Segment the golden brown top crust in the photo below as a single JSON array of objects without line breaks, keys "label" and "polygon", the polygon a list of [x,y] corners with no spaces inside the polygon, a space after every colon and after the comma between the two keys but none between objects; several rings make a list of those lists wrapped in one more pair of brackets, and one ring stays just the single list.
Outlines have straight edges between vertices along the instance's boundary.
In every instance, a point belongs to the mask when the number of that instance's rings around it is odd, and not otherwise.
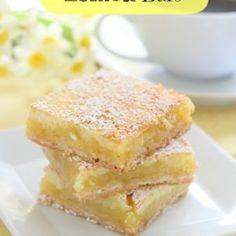
[{"label": "golden brown top crust", "polygon": [[177,154],[181,154],[192,153],[193,151],[191,146],[189,142],[184,139],[184,138],[181,137],[177,139],[172,139],[169,144],[165,147],[159,149],[154,152],[153,157],[153,158],[157,158],[159,157],[172,155]]},{"label": "golden brown top crust", "polygon": [[147,198],[158,190],[158,186],[154,186],[156,185],[152,186],[149,186],[138,189],[134,191],[131,195],[132,202],[135,207],[137,208],[141,206],[141,205]]},{"label": "golden brown top crust", "polygon": [[[187,190],[188,185],[189,187],[189,182],[188,184],[174,185],[170,186],[166,185],[162,185],[158,186],[159,185],[141,187],[141,188],[136,190],[131,194],[132,204],[137,208],[141,207],[144,201],[153,194],[155,194],[159,192],[161,193],[163,191],[168,193],[169,191],[169,195],[173,190],[175,191],[174,195],[178,195],[181,194],[178,189],[174,190],[174,188],[180,187],[182,193]],[[170,189],[173,188],[172,190]]]},{"label": "golden brown top crust", "polygon": [[83,128],[99,132],[103,136],[112,140],[120,141],[138,133],[153,124],[158,123],[159,118],[175,106],[182,102],[186,97],[176,93],[172,90],[166,89],[160,85],[154,85],[151,83],[143,80],[139,80],[132,77],[114,72],[101,70],[92,75],[88,73],[78,80],[74,80],[67,84],[64,88],[57,90],[42,98],[33,104],[32,108],[48,113],[54,117],[62,118],[65,121],[72,122],[79,125]]}]

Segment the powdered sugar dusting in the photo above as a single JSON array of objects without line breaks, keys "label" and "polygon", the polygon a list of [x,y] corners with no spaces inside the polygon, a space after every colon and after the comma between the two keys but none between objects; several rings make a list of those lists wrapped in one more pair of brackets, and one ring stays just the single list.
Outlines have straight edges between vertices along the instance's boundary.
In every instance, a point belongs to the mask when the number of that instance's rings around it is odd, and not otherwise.
[{"label": "powdered sugar dusting", "polygon": [[76,156],[67,156],[66,154],[62,153],[60,154],[63,155],[63,158],[67,158],[70,162],[76,163],[79,169],[80,170],[89,169],[93,168],[94,165],[91,163],[83,161],[82,159]]},{"label": "powdered sugar dusting", "polygon": [[146,81],[135,79],[129,76],[123,75],[114,72],[100,71],[93,75],[86,74],[80,79],[72,81],[62,89],[55,91],[36,102],[32,107],[41,111],[46,112],[65,121],[72,122],[79,125],[83,128],[93,130],[108,138],[116,140],[120,140],[136,134],[141,130],[159,122],[159,118],[163,116],[172,108],[187,98],[182,95],[177,94],[171,90],[167,90],[160,85],[154,85]]},{"label": "powdered sugar dusting", "polygon": [[154,156],[158,157],[162,156],[166,156],[175,154],[188,153],[192,153],[192,149],[190,143],[188,142],[183,138],[177,138],[179,139],[174,139],[165,147],[158,149],[154,154]]},{"label": "powdered sugar dusting", "polygon": [[133,202],[136,206],[143,202],[145,199],[158,189],[158,187],[154,186],[150,186],[152,187],[145,187],[138,189],[132,193],[132,200]]}]

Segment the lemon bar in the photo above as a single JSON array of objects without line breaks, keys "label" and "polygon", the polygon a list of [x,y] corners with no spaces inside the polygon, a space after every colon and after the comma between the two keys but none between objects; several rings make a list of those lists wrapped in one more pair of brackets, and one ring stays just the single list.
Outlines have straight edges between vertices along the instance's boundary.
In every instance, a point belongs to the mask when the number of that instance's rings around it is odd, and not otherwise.
[{"label": "lemon bar", "polygon": [[143,162],[137,164],[136,168],[126,173],[121,174],[80,160],[74,160],[73,157],[68,156],[59,151],[47,148],[44,148],[44,152],[52,167],[57,172],[66,187],[70,188],[74,191],[78,198],[93,198],[106,196],[118,192],[124,192],[128,193],[133,190],[145,185],[172,184],[187,183],[192,181],[197,166],[193,156],[192,150],[190,144],[182,138],[176,140],[172,140],[168,146],[158,150],[149,158]]},{"label": "lemon bar", "polygon": [[190,99],[171,90],[166,89],[160,85],[154,85],[147,81],[137,79],[124,75],[109,71],[99,71],[94,74],[88,74],[77,80],[73,80],[63,88],[59,89],[40,99],[32,104],[30,113],[27,124],[27,136],[41,145],[62,151],[91,163],[120,172],[128,171],[136,166],[137,160],[141,161],[155,151],[155,149],[166,146],[172,139],[180,136],[188,130],[192,121],[191,115],[193,111],[194,107]]},{"label": "lemon bar", "polygon": [[186,192],[189,184],[169,185],[163,185],[156,187],[148,187],[137,190],[128,195],[124,193],[119,193],[109,197],[90,200],[87,199],[83,201],[79,200],[69,191],[61,185],[60,180],[56,175],[53,179],[51,175],[48,178],[47,174],[42,180],[41,185],[41,191],[39,201],[42,205],[51,206],[55,207],[75,216],[82,216],[91,221],[103,225],[107,228],[120,232],[126,235],[135,235],[146,227],[157,216],[167,207],[177,200],[181,196]]}]

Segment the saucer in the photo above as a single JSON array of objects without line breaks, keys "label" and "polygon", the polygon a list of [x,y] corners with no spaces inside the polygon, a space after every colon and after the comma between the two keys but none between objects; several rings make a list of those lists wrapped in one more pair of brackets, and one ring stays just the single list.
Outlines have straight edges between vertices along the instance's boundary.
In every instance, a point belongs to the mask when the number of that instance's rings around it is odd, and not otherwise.
[{"label": "saucer", "polygon": [[[131,74],[139,78],[146,79],[154,83],[160,83],[167,87],[172,88],[191,97],[196,104],[205,105],[215,105],[219,106],[236,104],[236,74],[230,77],[212,81],[202,80],[193,80],[168,73],[161,65],[152,63],[144,60],[147,53],[131,23],[127,21],[124,17],[116,16],[108,16],[100,26],[99,33],[99,38],[103,41],[102,45],[96,36],[94,46],[97,59],[101,65],[107,68],[116,70],[124,73]],[[135,59],[126,59],[129,57],[133,57]],[[124,57],[118,56],[120,54],[124,55]]]}]

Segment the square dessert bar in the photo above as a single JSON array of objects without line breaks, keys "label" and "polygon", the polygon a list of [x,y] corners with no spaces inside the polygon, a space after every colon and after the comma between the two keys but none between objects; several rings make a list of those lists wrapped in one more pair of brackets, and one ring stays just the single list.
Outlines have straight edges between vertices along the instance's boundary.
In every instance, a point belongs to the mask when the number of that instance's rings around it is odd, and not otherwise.
[{"label": "square dessert bar", "polygon": [[197,166],[193,156],[192,150],[190,144],[180,137],[178,140],[172,140],[169,145],[156,151],[151,157],[141,163],[137,164],[136,168],[126,173],[121,174],[102,167],[97,166],[80,160],[74,159],[59,151],[47,148],[44,148],[44,152],[50,163],[50,167],[57,173],[63,183],[67,188],[72,190],[77,197],[81,199],[90,199],[112,195],[118,192],[129,193],[138,188],[145,186],[165,184],[171,185],[191,182],[194,176]]},{"label": "square dessert bar", "polygon": [[48,178],[47,173],[41,183],[41,191],[39,201],[42,205],[52,206],[64,211],[75,216],[82,216],[94,223],[98,223],[104,225],[106,228],[118,231],[127,235],[137,235],[137,233],[143,230],[149,224],[166,208],[176,201],[181,196],[187,191],[189,184],[169,185],[163,185],[156,187],[148,187],[136,190],[130,194],[120,193],[114,195],[106,198],[100,198],[91,200],[87,199],[82,201],[73,196],[69,190],[63,187],[63,184],[60,183],[60,179],[55,175],[53,179],[51,175]]},{"label": "square dessert bar", "polygon": [[65,152],[69,155],[75,156],[88,162],[121,172],[128,171],[136,166],[137,160],[141,161],[151,154],[158,148],[166,146],[172,139],[180,136],[188,130],[192,122],[191,115],[194,109],[192,102],[186,97],[173,91],[146,81],[133,78],[130,76],[122,75],[115,72],[105,71],[99,71],[94,74],[88,74],[77,80],[73,80],[63,88],[55,91],[33,103],[27,123],[27,135],[34,141],[42,145]]}]

